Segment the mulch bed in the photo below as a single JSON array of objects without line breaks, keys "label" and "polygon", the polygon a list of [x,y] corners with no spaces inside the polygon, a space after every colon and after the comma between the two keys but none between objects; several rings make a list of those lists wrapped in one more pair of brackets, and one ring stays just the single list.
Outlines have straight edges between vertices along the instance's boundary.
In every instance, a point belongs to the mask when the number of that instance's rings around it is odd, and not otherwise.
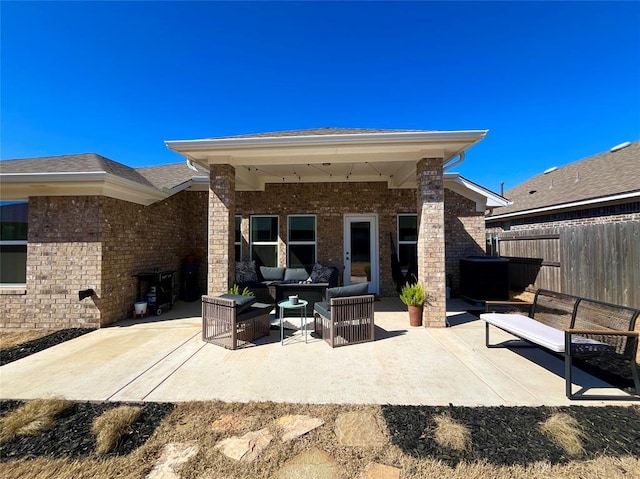
[{"label": "mulch bed", "polygon": [[93,331],[93,329],[85,328],[70,328],[57,331],[43,337],[6,349],[0,350],[0,366],[4,365],[23,358],[66,341],[70,340]]},{"label": "mulch bed", "polygon": [[[573,406],[565,407],[463,407],[389,406],[382,408],[393,443],[402,448],[405,453],[417,458],[438,459],[452,467],[463,461],[469,462],[483,460],[496,465],[524,465],[539,461],[547,461],[553,464],[567,463],[570,459],[559,446],[541,432],[538,426],[555,412],[566,412],[577,420],[584,434],[585,455],[581,459],[590,459],[605,454],[609,456],[640,456],[640,409],[618,406],[596,407]],[[435,428],[433,415],[446,414],[470,429],[472,446],[466,451],[456,451],[441,446],[434,440]]]},{"label": "mulch bed", "polygon": [[[540,461],[561,464],[571,460],[560,447],[540,432],[538,425],[555,412],[565,412],[577,419],[584,434],[585,453],[580,459],[592,459],[601,455],[614,456],[640,456],[640,408],[634,407],[609,406],[605,407],[480,407],[476,408],[464,407],[396,406],[386,405],[382,410],[392,442],[409,455],[417,458],[439,460],[452,467],[461,462],[472,462],[483,460],[496,465],[525,465]],[[0,445],[0,457],[4,460],[28,459],[38,457],[60,458],[69,457],[80,459],[93,455],[95,448],[95,438],[91,431],[92,421],[109,408],[116,407],[121,403],[97,403],[79,402],[74,404],[58,418],[55,428],[37,435],[17,437]],[[140,419],[134,423],[131,434],[124,436],[110,456],[128,454],[145,443],[174,406],[169,403],[147,403],[139,406],[143,409]],[[471,430],[472,445],[467,451],[458,451],[439,446],[434,438],[435,428],[434,416],[445,413]],[[0,401],[0,416],[23,404],[18,401]]]},{"label": "mulch bed", "polygon": [[[75,403],[58,417],[54,428],[36,435],[17,436],[4,443],[0,443],[0,456],[3,460],[18,459],[27,459],[37,457],[46,457],[57,458],[65,456],[79,458],[86,457],[94,453],[96,442],[95,437],[91,430],[94,419],[110,408],[120,406],[125,403],[98,403],[81,402]],[[145,443],[165,417],[174,408],[173,404],[167,403],[146,403],[137,405],[143,408],[139,418],[132,426],[131,432],[123,437],[112,452],[104,456],[123,455],[128,454]],[[21,404],[21,401],[0,401],[0,414],[5,414]]]}]

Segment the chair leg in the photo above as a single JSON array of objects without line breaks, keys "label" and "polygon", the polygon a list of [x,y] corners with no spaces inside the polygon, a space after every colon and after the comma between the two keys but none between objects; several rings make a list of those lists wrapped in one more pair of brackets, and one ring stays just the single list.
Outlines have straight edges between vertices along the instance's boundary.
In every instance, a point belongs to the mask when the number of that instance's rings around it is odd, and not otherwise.
[{"label": "chair leg", "polygon": [[632,374],[634,382],[635,392],[636,394],[640,395],[640,378],[637,365],[636,360],[635,358],[631,358],[631,364]]},{"label": "chair leg", "polygon": [[565,370],[565,383],[566,397],[569,399],[573,399],[572,386],[572,365],[571,342],[571,335],[567,332],[565,332],[565,350],[564,354]]},{"label": "chair leg", "polygon": [[487,348],[490,348],[489,331],[489,323],[487,322],[485,322],[485,344]]}]

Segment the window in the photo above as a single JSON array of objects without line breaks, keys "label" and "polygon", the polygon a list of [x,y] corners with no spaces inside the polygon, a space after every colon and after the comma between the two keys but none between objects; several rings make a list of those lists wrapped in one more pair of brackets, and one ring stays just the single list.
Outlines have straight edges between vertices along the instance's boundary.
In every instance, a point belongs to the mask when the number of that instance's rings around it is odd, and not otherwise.
[{"label": "window", "polygon": [[398,259],[401,269],[406,272],[411,265],[415,266],[417,263],[417,240],[418,236],[417,227],[417,215],[413,214],[402,214],[398,216]]},{"label": "window", "polygon": [[257,266],[269,266],[273,267],[278,266],[278,216],[251,216],[250,242],[251,259],[255,261]]},{"label": "window", "polygon": [[27,236],[27,225],[28,202],[24,201],[0,201],[0,285],[26,285]]},{"label": "window", "polygon": [[242,261],[242,242],[241,225],[242,217],[239,215],[235,215],[235,237],[234,241],[235,247],[235,261],[238,262]]},{"label": "window", "polygon": [[310,271],[316,261],[316,215],[292,215],[288,217],[288,240],[287,267],[303,268],[303,267]]}]

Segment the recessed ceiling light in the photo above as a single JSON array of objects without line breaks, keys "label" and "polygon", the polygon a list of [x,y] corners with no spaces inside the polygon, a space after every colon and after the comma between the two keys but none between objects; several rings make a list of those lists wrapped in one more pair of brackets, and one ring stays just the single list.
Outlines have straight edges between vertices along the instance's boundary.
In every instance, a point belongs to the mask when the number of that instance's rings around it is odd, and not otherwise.
[{"label": "recessed ceiling light", "polygon": [[331,166],[331,163],[327,162],[323,163],[322,162],[322,166]]}]

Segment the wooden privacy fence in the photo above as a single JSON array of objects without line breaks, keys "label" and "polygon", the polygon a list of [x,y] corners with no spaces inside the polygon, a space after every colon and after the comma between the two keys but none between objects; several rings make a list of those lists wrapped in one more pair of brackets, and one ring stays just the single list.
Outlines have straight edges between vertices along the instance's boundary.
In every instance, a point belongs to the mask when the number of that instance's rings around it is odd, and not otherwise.
[{"label": "wooden privacy fence", "polygon": [[498,234],[500,256],[510,259],[509,274],[512,289],[523,289],[528,287],[547,289],[640,309],[640,221],[519,231],[506,231]]}]

